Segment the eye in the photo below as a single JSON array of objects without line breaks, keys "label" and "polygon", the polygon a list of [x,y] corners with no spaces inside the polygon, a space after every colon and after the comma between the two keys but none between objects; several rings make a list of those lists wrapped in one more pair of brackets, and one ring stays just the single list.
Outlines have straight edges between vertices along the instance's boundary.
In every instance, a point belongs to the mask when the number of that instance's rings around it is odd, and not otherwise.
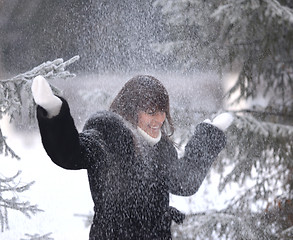
[{"label": "eye", "polygon": [[154,109],[148,109],[147,108],[146,113],[150,115],[155,115],[157,111]]}]

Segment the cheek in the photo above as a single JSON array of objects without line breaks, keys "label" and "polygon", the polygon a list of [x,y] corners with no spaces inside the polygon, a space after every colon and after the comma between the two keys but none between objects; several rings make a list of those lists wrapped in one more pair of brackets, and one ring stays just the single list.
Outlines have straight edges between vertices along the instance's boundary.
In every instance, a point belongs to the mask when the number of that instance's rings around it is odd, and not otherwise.
[{"label": "cheek", "polygon": [[138,125],[139,127],[143,127],[148,125],[150,121],[150,118],[145,114],[142,113],[138,115]]},{"label": "cheek", "polygon": [[165,112],[162,116],[162,120],[161,118],[162,121],[160,122],[165,122],[166,120],[166,115]]},{"label": "cheek", "polygon": [[149,126],[151,124],[152,120],[152,118],[145,118],[143,122],[143,123],[145,126]]}]

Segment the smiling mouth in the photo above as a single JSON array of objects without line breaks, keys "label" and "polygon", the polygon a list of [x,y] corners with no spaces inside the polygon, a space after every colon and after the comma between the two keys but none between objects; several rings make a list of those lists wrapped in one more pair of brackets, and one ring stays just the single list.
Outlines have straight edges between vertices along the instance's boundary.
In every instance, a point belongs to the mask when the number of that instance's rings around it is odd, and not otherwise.
[{"label": "smiling mouth", "polygon": [[160,126],[150,126],[151,129],[156,130],[160,129]]}]

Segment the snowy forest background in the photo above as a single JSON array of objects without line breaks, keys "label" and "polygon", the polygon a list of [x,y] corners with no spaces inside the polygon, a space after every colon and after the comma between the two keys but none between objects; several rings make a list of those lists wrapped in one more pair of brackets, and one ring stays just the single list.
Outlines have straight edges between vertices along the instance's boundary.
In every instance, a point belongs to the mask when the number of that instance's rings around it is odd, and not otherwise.
[{"label": "snowy forest background", "polygon": [[66,97],[71,105],[75,120],[79,129],[90,114],[99,109],[105,109],[122,85],[132,76],[141,73],[151,74],[162,80],[170,93],[172,112],[177,128],[174,138],[182,148],[197,123],[222,111],[229,111],[235,115],[235,122],[227,131],[228,145],[213,166],[209,175],[196,195],[190,198],[172,197],[172,204],[188,214],[184,225],[173,225],[173,239],[293,239],[293,154],[292,150],[293,84],[292,54],[293,36],[293,2],[289,0],[226,0],[222,1],[186,0],[118,1],[110,0],[64,0],[56,1],[34,0],[27,1],[15,0],[1,0],[0,5],[0,206],[0,239],[87,239],[92,206],[85,171],[66,171],[53,165],[44,152],[40,143],[34,112],[34,106],[30,92],[31,79],[38,74],[46,76],[56,91]]}]

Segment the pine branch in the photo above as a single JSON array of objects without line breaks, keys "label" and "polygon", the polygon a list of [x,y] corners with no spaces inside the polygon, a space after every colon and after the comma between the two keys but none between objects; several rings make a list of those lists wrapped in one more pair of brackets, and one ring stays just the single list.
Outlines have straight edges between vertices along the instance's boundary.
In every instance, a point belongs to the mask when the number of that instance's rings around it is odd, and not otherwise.
[{"label": "pine branch", "polygon": [[293,131],[293,126],[276,123],[258,121],[257,119],[250,115],[234,115],[235,117],[233,125],[228,133],[227,132],[229,141],[226,150],[226,158],[219,162],[220,169],[226,166],[233,167],[229,174],[224,177],[218,189],[223,190],[226,185],[231,182],[236,182],[241,185],[248,179],[252,178],[251,174],[253,169],[258,172],[257,176],[265,178],[269,173],[274,174],[278,172],[279,179],[284,179],[286,173],[285,169],[290,169],[290,154],[292,154],[292,149],[290,146],[290,139],[292,139]]},{"label": "pine branch", "polygon": [[13,193],[11,194],[15,195],[15,193],[21,193],[28,190],[34,183],[35,182],[31,182],[27,184],[15,183],[16,178],[21,174],[21,171],[18,171],[17,174],[12,177],[8,178],[0,178],[0,218],[1,230],[3,233],[4,229],[9,229],[8,218],[8,210],[15,210],[19,211],[29,218],[39,212],[41,212],[44,210],[39,209],[37,205],[31,205],[30,202],[26,201],[25,202],[20,200],[16,194],[16,197],[8,198],[6,198],[2,195],[6,192]]},{"label": "pine branch", "polygon": [[287,21],[291,23],[293,23],[293,10],[290,8],[286,6],[281,5],[279,1],[275,0],[265,0],[263,1],[267,3],[267,9],[268,13],[266,14],[271,14],[269,15],[273,17],[277,17],[280,19],[286,20]]},{"label": "pine branch", "polygon": [[[49,61],[42,64],[38,66],[27,72],[18,75],[10,79],[0,80],[0,120],[5,115],[9,116],[12,122],[16,116],[21,115],[21,111],[24,101],[28,102],[29,107],[28,108],[30,112],[29,116],[33,118],[35,117],[34,104],[35,104],[33,100],[31,95],[25,95],[25,93],[29,91],[33,78],[39,75],[41,75],[48,79],[59,78],[66,78],[73,77],[76,75],[65,70],[68,66],[78,60],[80,56],[76,56],[64,62],[61,58],[53,61]],[[10,155],[15,158],[19,159],[19,158],[12,149],[8,146],[2,133],[0,127],[0,154],[5,153],[5,155]],[[59,90],[53,86],[52,87],[55,93],[59,93]]]},{"label": "pine branch", "polygon": [[[27,72],[18,75],[10,79],[0,80],[0,120],[6,114],[12,122],[17,115],[21,116],[22,108],[25,102],[28,102],[29,115],[33,120],[35,117],[35,107],[31,94],[24,94],[30,91],[31,84],[34,77],[41,75],[48,79],[57,78],[65,78],[74,77],[75,75],[65,70],[68,66],[79,59],[79,56],[76,56],[64,62],[63,59],[58,59],[46,62],[38,66]],[[37,205],[33,205],[27,201],[21,201],[18,196],[18,194],[28,190],[34,182],[31,182],[27,184],[23,184],[15,181],[21,172],[19,171],[16,175],[10,178],[0,178],[0,224],[2,233],[5,229],[9,229],[8,218],[8,211],[15,210],[20,212],[29,218],[33,215],[41,211]],[[9,155],[14,158],[19,159],[19,158],[6,142],[6,138],[4,137],[0,127],[0,154],[5,154],[5,156]],[[27,235],[31,240],[42,239],[52,239],[46,235],[42,236],[36,235]],[[4,196],[5,192],[11,194],[15,197],[9,198]],[[52,89],[57,93],[60,92],[52,85]]]},{"label": "pine branch", "polygon": [[70,73],[70,72],[65,70],[66,67],[78,60],[79,60],[79,56],[75,56],[70,59],[64,62],[62,58],[56,59],[53,61],[49,61],[45,62],[29,71],[26,72],[18,75],[10,79],[2,80],[0,80],[0,83],[15,82],[19,82],[28,81],[32,80],[35,76],[41,75],[47,79],[57,78],[61,78],[65,79],[66,78],[75,77],[75,74]]},{"label": "pine branch", "polygon": [[261,122],[251,115],[237,115],[237,117],[234,124],[240,129],[250,129],[255,133],[260,134],[266,137],[270,134],[273,136],[279,136],[286,137],[292,136],[293,132],[293,126],[270,122],[265,122],[263,121]]},{"label": "pine branch", "polygon": [[53,240],[55,239],[50,237],[50,235],[53,233],[47,233],[49,234],[42,235],[42,236],[38,234],[30,235],[32,234],[25,234],[26,237],[29,237],[27,238],[22,238],[19,240]]},{"label": "pine branch", "polygon": [[[281,187],[277,184],[274,185],[270,183],[274,180],[278,179],[284,172],[283,170],[279,170],[281,171],[276,171],[275,173],[265,177],[261,176],[258,176],[257,182],[251,187],[247,188],[241,193],[238,192],[236,196],[229,200],[229,203],[227,207],[229,209],[241,209],[243,210],[248,209],[252,202],[253,202],[255,205],[258,200],[263,200],[263,204],[268,204],[268,199],[272,199],[273,197],[273,193],[277,193],[280,188]],[[220,184],[218,188],[223,188],[223,185],[227,184],[229,181],[229,175],[231,175],[234,173],[230,173],[225,179],[226,181]],[[263,187],[267,185],[267,188]]]},{"label": "pine branch", "polygon": [[[10,116],[10,121],[13,121],[16,115],[21,115],[21,111],[24,101],[29,101],[29,109],[33,109],[35,108],[30,106],[34,105],[31,95],[27,96],[23,93],[29,91],[32,80],[35,76],[42,75],[47,79],[58,78],[63,78],[74,77],[75,75],[65,70],[66,67],[79,59],[79,56],[76,56],[65,62],[61,59],[46,62],[38,66],[27,72],[18,75],[10,79],[0,80],[0,97],[1,101],[0,106],[0,120],[4,114]],[[27,184],[16,183],[15,180],[20,174],[20,170],[16,175],[10,178],[0,178],[0,216],[1,232],[9,228],[8,219],[8,210],[15,210],[20,212],[29,218],[33,215],[41,211],[37,205],[33,205],[26,201],[22,201],[18,198],[18,194],[28,190],[34,182],[31,182]],[[6,138],[2,134],[1,127],[0,129],[0,154],[4,153],[6,157],[8,155],[14,158],[19,159],[19,158],[6,142]],[[34,239],[50,239],[47,234],[43,236],[35,235],[26,235]],[[6,198],[2,195],[5,193],[11,193],[16,196],[10,198]],[[58,93],[58,89],[52,86],[53,90]],[[30,116],[34,119],[35,114],[31,112]]]},{"label": "pine branch", "polygon": [[284,230],[279,233],[280,236],[286,239],[292,239],[293,237],[293,226],[290,227]]},{"label": "pine branch", "polygon": [[[156,5],[160,6],[171,27],[176,24],[170,31],[172,38],[163,43],[156,45],[156,50],[171,55],[185,66],[189,64],[193,69],[197,67],[194,63],[198,61],[208,66],[218,66],[221,71],[239,71],[239,76],[234,85],[227,94],[228,99],[233,93],[233,103],[239,107],[240,101],[247,102],[261,96],[265,97],[267,108],[244,109],[237,111],[233,111],[236,120],[227,132],[227,145],[222,159],[215,164],[221,174],[226,174],[225,170],[229,169],[228,177],[222,176],[221,188],[230,183],[235,183],[244,187],[247,179],[252,185],[241,194],[232,199],[229,206],[236,205],[241,212],[231,208],[228,212],[213,212],[197,216],[184,227],[178,239],[194,239],[194,235],[200,239],[218,239],[215,235],[229,236],[223,239],[292,239],[290,226],[283,223],[287,215],[276,210],[268,212],[258,212],[254,214],[249,214],[247,208],[255,203],[256,198],[259,203],[266,204],[280,194],[292,200],[292,179],[293,165],[292,160],[293,154],[292,139],[293,133],[292,118],[293,107],[292,94],[293,90],[292,79],[292,37],[293,9],[290,1],[265,0],[261,1],[234,0],[218,1],[194,1],[190,0],[182,1],[156,0]],[[187,29],[191,24],[196,33],[186,32],[184,36],[176,30],[181,27]],[[196,37],[192,38],[193,33]]]},{"label": "pine branch", "polygon": [[84,220],[85,227],[87,227],[91,226],[93,219],[94,215],[91,211],[89,214],[74,214],[74,216],[83,218],[83,222]]},{"label": "pine branch", "polygon": [[5,138],[2,134],[1,127],[0,129],[0,154],[4,152],[5,157],[6,156],[10,156],[9,155],[13,158],[17,158],[15,159],[20,160],[20,157],[10,148],[6,142],[6,136]]},{"label": "pine branch", "polygon": [[268,222],[276,220],[276,218],[272,218],[273,215],[266,212],[256,213],[249,211],[243,211],[226,209],[219,211],[213,210],[205,212],[200,212],[187,215],[182,225],[177,225],[173,224],[172,229],[174,239],[192,240],[196,236],[200,239],[233,239],[266,240],[268,239],[273,240],[279,239],[277,235],[270,233],[270,227],[268,226]]},{"label": "pine branch", "polygon": [[279,110],[271,111],[264,111],[249,109],[243,109],[239,110],[230,110],[230,112],[239,113],[251,113],[255,115],[256,116],[262,117],[271,116],[279,116],[288,118],[292,118],[293,116],[292,114],[290,114],[278,111]]},{"label": "pine branch", "polygon": [[[13,119],[14,114],[20,114],[20,110],[22,105],[23,99],[22,100],[21,89],[28,89],[31,84],[32,79],[37,76],[40,75],[44,76],[46,79],[61,78],[66,79],[64,78],[75,77],[75,75],[64,69],[71,64],[79,59],[79,56],[76,56],[64,62],[61,58],[53,61],[49,61],[42,64],[38,66],[27,72],[18,75],[10,79],[0,80],[0,97],[2,100],[0,104],[0,120],[5,113]],[[52,87],[55,92],[59,92],[60,91],[53,86]],[[33,98],[30,98],[31,103]]]}]

